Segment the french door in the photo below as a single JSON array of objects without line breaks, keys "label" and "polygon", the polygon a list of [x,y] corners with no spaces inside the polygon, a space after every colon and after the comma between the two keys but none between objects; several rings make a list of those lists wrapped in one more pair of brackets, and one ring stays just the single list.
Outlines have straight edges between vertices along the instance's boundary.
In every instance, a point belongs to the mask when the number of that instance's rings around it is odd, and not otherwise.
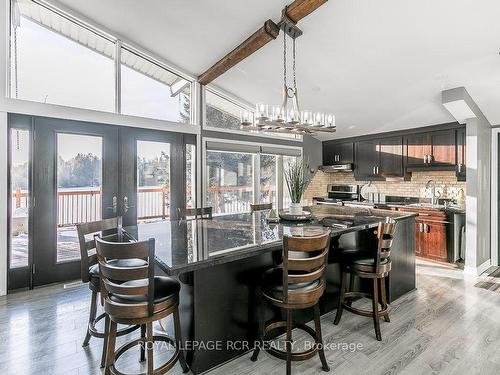
[{"label": "french door", "polygon": [[152,220],[166,220],[176,215],[177,208],[194,203],[189,188],[194,191],[194,179],[189,180],[189,174],[194,175],[194,138],[180,134],[73,121],[12,115],[10,122],[10,184],[9,289],[24,287],[34,287],[51,283],[78,279],[80,275],[80,253],[76,228],[77,223],[93,221],[121,215],[125,226]]},{"label": "french door", "polygon": [[55,282],[76,279],[80,276],[80,253],[76,228],[77,223],[99,220],[115,216],[117,210],[119,151],[118,145],[119,129],[111,126],[52,119],[36,118],[34,122],[33,197],[33,246],[32,287]]}]

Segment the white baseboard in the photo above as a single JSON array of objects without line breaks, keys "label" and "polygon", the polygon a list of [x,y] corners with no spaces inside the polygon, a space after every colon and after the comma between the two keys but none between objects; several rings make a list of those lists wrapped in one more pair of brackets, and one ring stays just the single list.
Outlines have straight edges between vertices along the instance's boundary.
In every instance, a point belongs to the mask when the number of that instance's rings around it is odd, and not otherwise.
[{"label": "white baseboard", "polygon": [[478,276],[485,272],[492,264],[490,260],[492,259],[488,260],[479,266],[477,267],[464,266],[464,273],[472,275]]}]

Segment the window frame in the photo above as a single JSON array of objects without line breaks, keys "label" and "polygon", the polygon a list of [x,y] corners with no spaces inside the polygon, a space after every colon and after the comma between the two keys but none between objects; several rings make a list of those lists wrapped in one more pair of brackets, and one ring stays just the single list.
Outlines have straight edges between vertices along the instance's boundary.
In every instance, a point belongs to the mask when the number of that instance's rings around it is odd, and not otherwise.
[{"label": "window frame", "polygon": [[[79,107],[68,106],[61,104],[41,103],[29,100],[13,98],[11,89],[12,85],[11,69],[13,57],[11,53],[11,45],[13,37],[12,33],[13,29],[12,25],[13,17],[13,4],[15,0],[7,0],[8,11],[6,15],[8,19],[6,24],[7,34],[7,57],[5,93],[5,97],[16,102],[33,103],[45,106],[51,106],[57,108],[70,108],[77,111],[97,112],[117,115],[135,118],[141,118],[149,120],[172,124],[187,125],[194,128],[198,122],[196,116],[197,113],[196,108],[198,102],[196,96],[198,91],[196,87],[196,77],[185,72],[171,64],[129,41],[123,39],[102,27],[79,16],[74,15],[68,10],[42,0],[30,0],[34,5],[40,6],[78,26],[85,29],[99,37],[103,38],[113,43],[115,48],[114,65],[114,77],[115,85],[114,90],[115,102],[114,111],[107,112]],[[155,65],[189,82],[190,88],[190,119],[189,123],[184,123],[139,116],[125,115],[121,113],[121,49],[124,48]],[[180,129],[176,131],[186,131],[190,133],[194,132],[187,129]],[[86,48],[83,44],[81,48]]]},{"label": "window frame", "polygon": [[[234,145],[248,146],[271,147],[274,149],[278,149],[300,151],[300,157],[303,157],[303,148],[300,146],[294,146],[278,145],[256,142],[243,141],[204,137],[202,144],[202,185],[202,206],[206,206],[208,191],[207,187],[208,181],[207,152],[210,151],[207,147],[207,142],[230,143],[234,148]],[[260,158],[261,152],[251,153],[242,149],[240,152],[253,155],[253,198],[253,204],[259,204],[261,191],[260,186],[260,179],[261,175],[260,164]],[[276,183],[277,205],[276,209],[283,209],[283,190],[284,186],[283,173],[284,164],[283,163],[283,154],[276,154],[277,158],[277,179]],[[236,149],[229,152],[239,153]],[[269,153],[262,152],[262,154],[268,155]],[[229,215],[233,213],[229,213],[227,214],[220,214],[223,215]]]}]

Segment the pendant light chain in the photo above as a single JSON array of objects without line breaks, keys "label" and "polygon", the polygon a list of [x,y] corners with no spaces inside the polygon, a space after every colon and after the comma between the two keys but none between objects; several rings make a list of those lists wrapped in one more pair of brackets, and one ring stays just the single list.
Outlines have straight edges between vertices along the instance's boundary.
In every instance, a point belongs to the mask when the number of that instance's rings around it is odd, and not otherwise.
[{"label": "pendant light chain", "polygon": [[293,41],[293,80],[294,88],[295,94],[297,90],[296,73],[296,38],[294,38]]},{"label": "pendant light chain", "polygon": [[283,40],[283,49],[284,53],[283,58],[283,62],[284,80],[284,87],[287,88],[287,58],[286,39],[286,34],[287,33],[283,32],[284,37]]}]

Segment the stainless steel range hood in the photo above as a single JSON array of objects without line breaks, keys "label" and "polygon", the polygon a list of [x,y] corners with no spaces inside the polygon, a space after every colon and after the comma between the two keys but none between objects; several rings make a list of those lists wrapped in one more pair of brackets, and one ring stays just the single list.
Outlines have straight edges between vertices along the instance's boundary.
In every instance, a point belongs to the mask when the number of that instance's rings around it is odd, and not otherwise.
[{"label": "stainless steel range hood", "polygon": [[320,166],[318,169],[324,172],[328,173],[341,172],[345,172],[352,171],[353,169],[353,164],[338,164],[334,165]]}]

